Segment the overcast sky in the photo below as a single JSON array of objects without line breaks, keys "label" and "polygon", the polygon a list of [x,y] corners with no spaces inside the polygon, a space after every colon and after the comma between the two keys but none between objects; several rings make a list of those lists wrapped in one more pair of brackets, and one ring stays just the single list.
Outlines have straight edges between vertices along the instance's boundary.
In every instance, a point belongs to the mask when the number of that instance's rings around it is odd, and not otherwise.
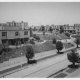
[{"label": "overcast sky", "polygon": [[66,2],[64,3],[60,2],[56,3],[57,2],[31,2],[33,3],[29,2],[24,2],[26,3],[18,2],[15,3],[11,2],[12,3],[6,2],[4,3],[0,2],[0,23],[7,22],[11,22],[12,20],[16,20],[14,21],[19,22],[23,20],[24,21],[29,23],[29,27],[31,25],[46,25],[50,24],[48,25],[55,24],[55,25],[62,24],[68,24],[73,25],[75,23],[80,23],[80,2],[74,3],[70,2],[72,3],[68,2],[70,3]]}]

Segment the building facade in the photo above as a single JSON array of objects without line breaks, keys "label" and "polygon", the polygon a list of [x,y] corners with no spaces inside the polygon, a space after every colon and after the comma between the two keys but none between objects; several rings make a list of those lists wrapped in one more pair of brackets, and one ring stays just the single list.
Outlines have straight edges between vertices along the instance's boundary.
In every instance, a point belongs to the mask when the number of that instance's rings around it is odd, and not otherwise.
[{"label": "building facade", "polygon": [[64,28],[64,32],[66,32],[74,34],[80,34],[80,24],[68,25],[70,24],[66,24],[64,25],[52,25],[53,27],[53,32],[61,31],[60,30],[60,26],[62,26]]},{"label": "building facade", "polygon": [[8,44],[13,45],[11,44],[25,43],[30,37],[30,32],[28,27],[28,23],[27,22],[23,22],[22,20],[22,22],[18,22],[12,21],[13,22],[1,23],[0,26],[0,44]]}]

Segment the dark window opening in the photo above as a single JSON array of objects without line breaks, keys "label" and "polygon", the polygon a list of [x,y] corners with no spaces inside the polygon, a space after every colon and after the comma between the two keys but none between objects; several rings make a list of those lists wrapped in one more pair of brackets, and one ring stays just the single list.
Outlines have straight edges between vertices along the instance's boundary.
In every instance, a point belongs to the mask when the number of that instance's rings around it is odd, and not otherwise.
[{"label": "dark window opening", "polygon": [[25,30],[24,35],[28,35],[28,31],[26,31]]},{"label": "dark window opening", "polygon": [[7,32],[2,32],[2,36],[7,36]]},{"label": "dark window opening", "polygon": [[18,36],[19,34],[19,32],[15,32],[15,36]]}]

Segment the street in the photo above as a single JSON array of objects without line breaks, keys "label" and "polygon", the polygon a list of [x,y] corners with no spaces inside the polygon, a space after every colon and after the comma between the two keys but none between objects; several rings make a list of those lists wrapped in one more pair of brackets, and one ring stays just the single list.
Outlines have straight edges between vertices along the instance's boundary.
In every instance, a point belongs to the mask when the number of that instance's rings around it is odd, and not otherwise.
[{"label": "street", "polygon": [[52,74],[55,73],[60,70],[67,67],[69,63],[70,65],[70,63],[67,59],[67,58],[66,54],[64,54],[47,60],[45,61],[43,61],[39,63],[37,63],[37,64],[32,66],[32,67],[25,69],[22,70],[11,74],[9,75],[4,76],[4,77],[9,78],[9,77],[13,78],[16,77],[14,78],[19,77],[17,78],[24,77],[31,77],[29,78],[33,77],[37,78],[36,77],[40,78],[43,77],[47,77]]}]

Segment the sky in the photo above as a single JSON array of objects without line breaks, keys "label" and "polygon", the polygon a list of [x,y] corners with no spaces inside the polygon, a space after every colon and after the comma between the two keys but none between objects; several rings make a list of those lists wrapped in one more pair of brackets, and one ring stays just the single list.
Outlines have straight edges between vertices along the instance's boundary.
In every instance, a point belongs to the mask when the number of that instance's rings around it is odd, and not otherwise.
[{"label": "sky", "polygon": [[53,25],[51,24],[58,25],[68,24],[72,25],[76,23],[80,23],[80,2],[0,2],[0,23],[10,22],[14,20],[14,21],[19,22],[21,21],[28,22],[28,24],[29,26],[34,25],[34,26],[47,25]]}]

